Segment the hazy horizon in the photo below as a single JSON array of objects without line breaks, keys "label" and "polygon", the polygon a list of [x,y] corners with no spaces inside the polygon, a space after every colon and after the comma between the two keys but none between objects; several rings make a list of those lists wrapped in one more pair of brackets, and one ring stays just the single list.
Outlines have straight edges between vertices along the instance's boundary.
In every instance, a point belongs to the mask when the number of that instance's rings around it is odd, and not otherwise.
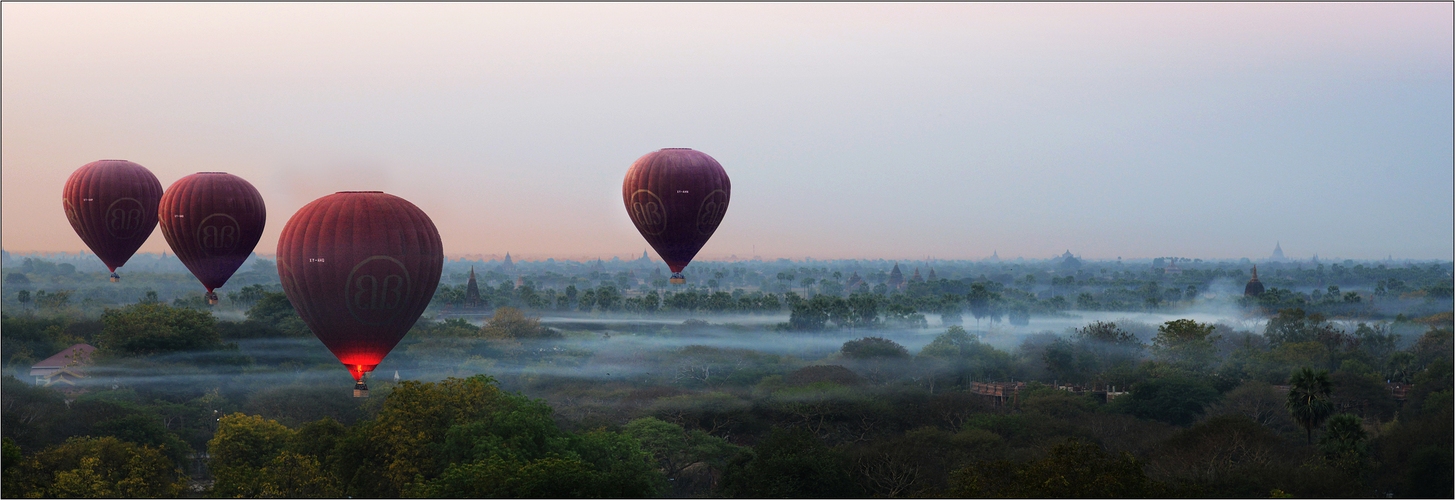
[{"label": "hazy horizon", "polygon": [[[94,159],[125,158],[149,167],[165,187],[195,171],[229,171],[254,183],[269,206],[269,220],[257,253],[272,254],[287,218],[309,201],[343,189],[381,189],[424,208],[440,230],[447,256],[511,256],[530,260],[638,257],[647,246],[628,219],[620,199],[621,178],[635,158],[663,147],[692,147],[716,157],[733,181],[732,207],[698,259],[985,259],[1046,259],[1068,250],[1092,261],[1182,256],[1209,259],[1266,259],[1278,243],[1290,259],[1449,260],[1455,252],[1455,54],[1451,4],[465,4],[3,4],[0,31],[0,242],[10,252],[83,250],[56,200],[69,173]],[[140,252],[170,251],[158,230]]]}]

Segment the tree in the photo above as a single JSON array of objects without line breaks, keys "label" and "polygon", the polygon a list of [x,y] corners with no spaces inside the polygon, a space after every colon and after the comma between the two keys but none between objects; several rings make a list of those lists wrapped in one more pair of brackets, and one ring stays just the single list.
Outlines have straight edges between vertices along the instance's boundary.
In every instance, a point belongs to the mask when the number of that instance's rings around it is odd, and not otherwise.
[{"label": "tree", "polygon": [[1134,384],[1129,395],[1117,398],[1113,406],[1136,417],[1162,421],[1175,425],[1185,426],[1192,423],[1203,411],[1204,407],[1218,399],[1218,393],[1204,381],[1183,376],[1172,376],[1152,379]]},{"label": "tree", "polygon": [[1187,319],[1178,319],[1159,326],[1157,335],[1153,341],[1153,350],[1162,360],[1196,373],[1205,372],[1216,359],[1216,349],[1214,345],[1220,337],[1213,334],[1216,326]]},{"label": "tree", "polygon": [[1142,464],[1128,453],[1111,454],[1095,443],[1083,442],[1073,438],[1053,448],[1045,459],[1022,463],[1006,461],[981,461],[956,471],[951,476],[950,496],[965,498],[1132,498],[1158,496],[1163,489],[1142,472]]},{"label": "tree", "polygon": [[1363,420],[1354,414],[1343,413],[1332,416],[1328,419],[1325,435],[1321,437],[1320,446],[1326,455],[1332,460],[1347,462],[1362,462],[1364,457],[1367,453],[1366,443],[1367,433],[1363,428]]},{"label": "tree", "polygon": [[[1304,310],[1295,308],[1279,310],[1278,314],[1269,319],[1264,335],[1272,346],[1276,347],[1285,343],[1298,343],[1318,340],[1321,335],[1327,336],[1334,332],[1335,328],[1320,314],[1306,314]],[[1337,287],[1331,287],[1332,293],[1337,293]]]},{"label": "tree", "polygon": [[211,494],[228,497],[293,498],[327,498],[340,496],[335,480],[322,463],[344,430],[335,420],[327,419],[309,423],[297,432],[269,419],[235,413],[222,418],[213,440],[209,442],[212,474],[215,479]]},{"label": "tree", "polygon": [[942,376],[957,375],[964,371],[968,356],[972,351],[978,339],[970,335],[959,325],[949,327],[946,332],[938,336],[923,348],[916,359],[917,364],[921,365],[929,382],[930,393],[934,394],[936,383]]},{"label": "tree", "polygon": [[764,498],[835,498],[854,497],[862,495],[852,478],[850,466],[845,458],[825,445],[808,431],[773,428],[768,436],[750,452],[741,454],[729,464],[721,482],[723,495],[737,497]]},{"label": "tree", "polygon": [[248,320],[270,326],[277,329],[287,336],[306,336],[310,334],[310,330],[302,320],[285,294],[264,291],[258,299],[246,313]]},{"label": "tree", "polygon": [[2,437],[0,441],[0,495],[9,498],[15,498],[24,497],[24,492],[17,486],[21,479],[19,466],[24,458],[20,448],[16,442],[9,437]]},{"label": "tree", "polygon": [[147,355],[181,351],[207,350],[221,347],[221,339],[216,327],[216,320],[209,312],[172,307],[159,303],[138,303],[119,309],[107,309],[102,315],[103,330],[99,340],[100,348],[125,355]]},{"label": "tree", "polygon": [[53,310],[63,308],[67,306],[71,295],[73,291],[69,290],[62,290],[51,293],[41,290],[35,293],[34,300],[39,308]]},{"label": "tree", "polygon": [[236,292],[228,294],[228,299],[234,306],[250,308],[265,297],[267,293],[265,288],[259,284],[254,284],[242,288]]},{"label": "tree", "polygon": [[539,318],[528,317],[518,309],[510,307],[501,307],[496,309],[492,317],[480,330],[480,336],[487,339],[496,340],[533,340],[556,339],[563,337],[561,333],[553,329],[541,325]]},{"label": "tree", "polygon": [[1245,382],[1224,394],[1222,399],[1208,408],[1207,415],[1211,417],[1234,415],[1244,417],[1262,426],[1281,432],[1293,431],[1293,424],[1285,408],[1285,398],[1275,389],[1265,382],[1253,380]]},{"label": "tree", "polygon": [[293,434],[291,430],[274,420],[266,419],[260,416],[234,413],[221,418],[213,438],[208,444],[212,468],[247,467],[258,468],[269,462],[276,453],[284,449]]},{"label": "tree", "polygon": [[983,283],[976,283],[971,286],[971,290],[967,296],[967,304],[972,314],[977,319],[977,328],[980,319],[994,315],[998,317],[998,313],[995,309],[996,302],[999,298],[999,294],[989,291]]},{"label": "tree", "polygon": [[828,312],[818,305],[809,300],[793,305],[787,325],[789,330],[800,331],[819,331],[824,329],[828,319]]},{"label": "tree", "polygon": [[1320,426],[1332,413],[1334,408],[1330,400],[1331,384],[1327,371],[1314,372],[1311,368],[1305,367],[1292,373],[1290,383],[1291,387],[1287,396],[1286,407],[1295,421],[1306,429],[1308,443],[1312,444],[1312,428]]},{"label": "tree", "polygon": [[28,308],[29,302],[31,302],[31,293],[27,290],[22,290],[17,293],[17,300],[21,303],[23,308]]},{"label": "tree", "polygon": [[853,359],[892,358],[903,358],[908,357],[908,351],[902,346],[891,340],[880,337],[865,337],[859,339],[846,342],[841,346],[841,352],[845,357]]},{"label": "tree", "polygon": [[50,447],[21,462],[14,487],[23,493],[19,496],[47,498],[134,498],[177,497],[185,487],[187,479],[169,459],[156,449],[122,441],[109,437],[72,437],[61,445]]},{"label": "tree", "polygon": [[725,468],[728,461],[742,451],[740,447],[700,430],[685,430],[682,426],[649,417],[632,420],[622,429],[625,434],[640,441],[642,448],[652,455],[665,475],[674,484],[674,493],[682,493],[690,481],[684,471],[700,464],[706,466],[709,477]]},{"label": "tree", "polygon": [[1288,465],[1296,465],[1287,459],[1287,446],[1278,434],[1242,415],[1214,416],[1176,434],[1158,445],[1148,463],[1149,474],[1169,480],[1189,483],[1199,489],[1191,492],[1197,497],[1228,498],[1250,498],[1266,496],[1271,489],[1281,486],[1287,488]]}]

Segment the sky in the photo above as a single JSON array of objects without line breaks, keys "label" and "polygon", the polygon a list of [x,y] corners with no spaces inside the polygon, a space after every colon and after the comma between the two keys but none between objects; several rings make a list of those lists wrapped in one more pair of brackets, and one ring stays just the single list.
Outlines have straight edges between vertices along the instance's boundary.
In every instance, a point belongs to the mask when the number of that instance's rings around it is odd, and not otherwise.
[{"label": "sky", "polygon": [[[227,171],[251,181],[263,194],[270,218],[257,252],[273,254],[282,225],[305,203],[340,190],[384,190],[421,206],[440,230],[446,254],[572,259],[638,255],[648,247],[629,220],[619,194],[625,171],[640,156],[663,147],[691,147],[717,158],[732,180],[731,208],[698,259],[751,258],[1047,258],[1068,250],[1090,259],[1159,257],[1265,258],[1278,243],[1290,258],[1451,259],[1455,239],[1454,16],[1451,3],[929,4],[82,4],[0,4],[0,247],[13,252],[82,250],[84,245],[65,220],[58,197],[70,172],[94,159],[126,158],[154,171],[164,187],[195,171]],[[140,251],[168,250],[157,230]]]}]

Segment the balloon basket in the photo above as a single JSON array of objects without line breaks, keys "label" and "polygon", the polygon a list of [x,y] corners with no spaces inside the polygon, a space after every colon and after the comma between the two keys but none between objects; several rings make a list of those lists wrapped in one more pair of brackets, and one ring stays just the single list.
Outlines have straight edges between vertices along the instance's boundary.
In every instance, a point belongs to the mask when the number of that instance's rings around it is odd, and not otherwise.
[{"label": "balloon basket", "polygon": [[216,305],[219,303],[219,299],[218,295],[214,292],[208,292],[206,295],[206,299],[209,305]]},{"label": "balloon basket", "polygon": [[361,381],[355,384],[353,392],[353,397],[358,398],[365,398],[369,397],[369,391],[367,385]]},{"label": "balloon basket", "polygon": [[109,281],[115,283],[115,282],[119,282],[120,278],[118,274],[114,272],[110,275]]},{"label": "balloon basket", "polygon": [[669,283],[676,285],[682,285],[686,283],[686,280],[684,275],[680,273],[673,273],[669,279]]}]

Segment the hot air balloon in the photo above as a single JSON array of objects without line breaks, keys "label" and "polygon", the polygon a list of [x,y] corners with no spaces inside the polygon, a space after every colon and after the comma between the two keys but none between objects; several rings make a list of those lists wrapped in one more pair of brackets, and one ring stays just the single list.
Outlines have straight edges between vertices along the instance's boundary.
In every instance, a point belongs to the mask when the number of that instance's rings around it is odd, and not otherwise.
[{"label": "hot air balloon", "polygon": [[151,172],[141,165],[125,160],[100,160],[81,166],[69,177],[63,190],[63,206],[68,220],[81,239],[110,269],[112,283],[120,279],[115,270],[125,264],[149,236],[157,224],[157,204],[164,193],[161,184]]},{"label": "hot air balloon", "polygon": [[441,276],[443,261],[441,238],[429,217],[415,205],[401,198],[377,191],[352,191],[333,194],[317,199],[297,211],[283,228],[277,248],[278,268],[284,292],[310,330],[345,365],[356,380],[354,396],[366,398],[368,391],[364,379],[400,341],[431,301]]},{"label": "hot air balloon", "polygon": [[687,148],[666,148],[643,156],[635,161],[626,174],[622,189],[623,198],[629,216],[642,235],[668,265],[673,273],[669,281],[674,284],[685,284],[685,277],[681,272],[715,232],[727,209],[731,190],[729,178],[720,164],[707,154]]},{"label": "hot air balloon", "polygon": [[216,304],[219,300],[214,290],[223,286],[250,255],[261,236],[266,219],[264,202],[259,192],[243,178],[221,172],[201,172],[185,177],[172,184],[161,198],[158,214],[163,235],[178,258],[207,289],[208,304]]}]

